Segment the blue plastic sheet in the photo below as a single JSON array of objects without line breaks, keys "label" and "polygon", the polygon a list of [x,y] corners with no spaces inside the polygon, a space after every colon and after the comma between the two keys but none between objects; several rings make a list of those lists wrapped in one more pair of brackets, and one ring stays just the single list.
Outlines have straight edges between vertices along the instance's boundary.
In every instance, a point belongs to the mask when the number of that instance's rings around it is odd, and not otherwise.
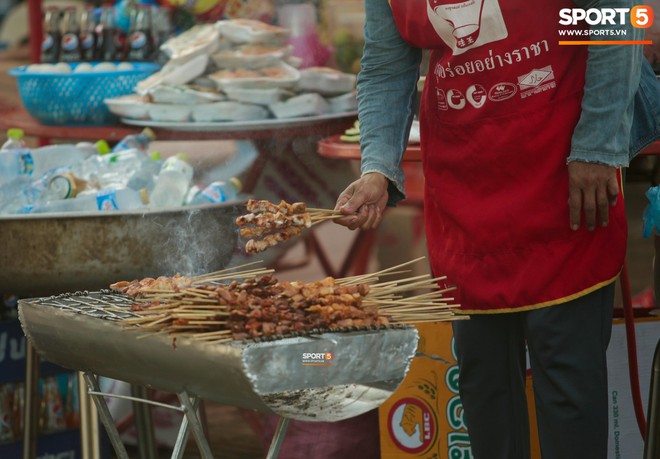
[{"label": "blue plastic sheet", "polygon": [[643,216],[644,225],[643,234],[644,237],[650,237],[655,227],[657,234],[660,234],[660,186],[656,186],[650,188],[646,193],[649,203],[645,209]]}]

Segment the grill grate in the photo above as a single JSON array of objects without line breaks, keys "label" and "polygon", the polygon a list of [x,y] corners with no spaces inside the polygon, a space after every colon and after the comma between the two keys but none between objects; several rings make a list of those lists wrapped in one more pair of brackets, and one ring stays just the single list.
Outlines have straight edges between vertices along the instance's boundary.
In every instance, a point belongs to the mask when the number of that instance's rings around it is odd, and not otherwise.
[{"label": "grill grate", "polygon": [[[40,298],[33,301],[38,304],[88,316],[99,319],[117,322],[128,318],[140,316],[130,310],[134,300],[126,295],[106,289],[95,292],[81,291]],[[295,337],[311,337],[327,333],[342,333],[372,331],[404,329],[413,328],[410,324],[390,324],[386,325],[359,326],[316,329],[292,332],[285,335],[273,335],[248,339],[234,342],[244,344],[275,341]]]}]

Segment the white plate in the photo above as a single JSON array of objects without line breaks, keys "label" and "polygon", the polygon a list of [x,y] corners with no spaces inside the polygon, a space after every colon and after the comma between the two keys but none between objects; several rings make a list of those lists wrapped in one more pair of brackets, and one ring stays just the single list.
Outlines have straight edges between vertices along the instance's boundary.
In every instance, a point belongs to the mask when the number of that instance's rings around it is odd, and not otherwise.
[{"label": "white plate", "polygon": [[320,116],[283,119],[267,119],[251,121],[227,122],[160,122],[144,120],[127,119],[127,118],[121,120],[124,124],[138,126],[166,129],[176,131],[214,131],[219,132],[236,131],[243,131],[259,129],[282,129],[292,127],[298,127],[315,124],[324,121],[343,119],[348,119],[357,117],[357,112],[349,112],[338,114],[328,114]]}]

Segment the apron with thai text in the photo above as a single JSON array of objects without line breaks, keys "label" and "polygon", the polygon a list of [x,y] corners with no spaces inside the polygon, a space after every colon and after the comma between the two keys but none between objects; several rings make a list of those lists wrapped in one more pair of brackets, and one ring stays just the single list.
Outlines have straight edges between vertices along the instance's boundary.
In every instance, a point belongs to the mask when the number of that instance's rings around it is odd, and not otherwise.
[{"label": "apron with thai text", "polygon": [[569,225],[567,164],[572,133],[580,115],[587,55],[586,46],[558,46],[558,9],[575,5],[567,0],[531,3],[525,0],[390,0],[393,14],[402,37],[413,46],[432,50],[420,110],[421,142],[425,183],[425,214],[429,253],[434,274],[448,276],[447,284],[458,286],[455,297],[464,313],[483,313],[520,311],[566,302],[614,281],[621,269],[625,253],[627,229],[622,198],[610,210],[610,226],[590,232],[583,227],[573,232]]}]

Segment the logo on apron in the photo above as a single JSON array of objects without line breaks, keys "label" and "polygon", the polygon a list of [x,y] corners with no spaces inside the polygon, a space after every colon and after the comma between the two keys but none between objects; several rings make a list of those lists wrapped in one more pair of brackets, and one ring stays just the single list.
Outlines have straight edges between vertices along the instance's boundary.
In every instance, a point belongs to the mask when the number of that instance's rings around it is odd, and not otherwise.
[{"label": "logo on apron", "polygon": [[508,33],[499,4],[498,0],[427,0],[427,11],[429,19],[435,30],[442,40],[452,49],[453,55],[459,55],[472,48],[477,47],[506,38]]}]

